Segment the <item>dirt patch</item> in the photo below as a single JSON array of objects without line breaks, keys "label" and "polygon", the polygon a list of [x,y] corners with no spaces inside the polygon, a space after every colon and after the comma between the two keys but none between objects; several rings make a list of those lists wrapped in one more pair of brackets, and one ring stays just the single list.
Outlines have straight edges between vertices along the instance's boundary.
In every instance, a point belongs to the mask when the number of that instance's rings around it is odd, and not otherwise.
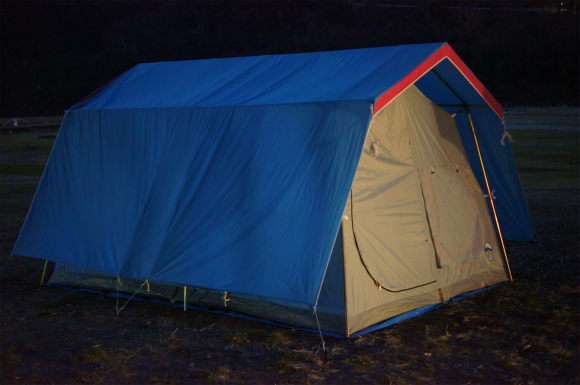
[{"label": "dirt patch", "polygon": [[[579,230],[578,163],[569,164],[562,175],[554,176],[553,170],[568,161],[579,142],[551,131],[541,133],[531,132],[518,135],[513,146],[519,167],[527,170],[522,177],[540,243],[508,242],[507,247],[514,281],[426,314],[355,339],[324,338],[325,352],[319,335],[226,316],[132,300],[118,318],[115,311],[116,298],[103,295],[72,291],[40,285],[45,261],[20,257],[9,258],[37,185],[37,181],[24,177],[2,178],[0,189],[0,295],[0,384],[78,384],[89,383],[162,384],[212,383],[253,384],[295,383],[346,384],[573,384],[580,383]],[[558,141],[557,147],[540,145],[546,140]],[[541,159],[552,162],[548,168]]]}]

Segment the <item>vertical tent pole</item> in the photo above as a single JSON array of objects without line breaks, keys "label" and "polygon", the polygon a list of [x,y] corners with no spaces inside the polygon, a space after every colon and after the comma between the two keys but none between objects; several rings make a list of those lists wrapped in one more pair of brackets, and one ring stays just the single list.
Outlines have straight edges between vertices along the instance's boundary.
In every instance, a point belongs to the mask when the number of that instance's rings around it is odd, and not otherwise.
[{"label": "vertical tent pole", "polygon": [[502,247],[507,269],[509,274],[510,281],[513,281],[513,277],[510,268],[506,250],[499,223],[493,200],[493,197],[491,192],[482,157],[475,130],[470,111],[468,106],[465,106],[471,127],[479,158],[483,174],[485,181],[488,194],[490,199],[491,207],[493,212],[496,225],[501,244]]},{"label": "vertical tent pole", "polygon": [[[345,326],[345,332],[346,338],[350,338],[350,334],[348,316],[349,315],[348,310],[348,306],[347,283],[347,270],[345,254],[345,249],[344,234],[341,241],[342,245],[343,253],[342,251],[343,265],[344,287],[344,294]],[[351,197],[352,195],[352,186],[351,188]],[[342,222],[341,225],[342,228]]]},{"label": "vertical tent pole", "polygon": [[43,273],[42,275],[40,284],[43,285],[46,272],[48,263],[48,260],[46,260],[45,263]]}]

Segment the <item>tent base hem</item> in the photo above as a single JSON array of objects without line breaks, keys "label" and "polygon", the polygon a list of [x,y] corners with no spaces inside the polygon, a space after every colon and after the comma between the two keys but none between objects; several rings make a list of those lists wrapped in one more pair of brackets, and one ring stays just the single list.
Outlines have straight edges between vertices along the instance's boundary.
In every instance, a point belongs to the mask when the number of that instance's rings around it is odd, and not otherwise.
[{"label": "tent base hem", "polygon": [[[248,320],[256,321],[267,324],[297,330],[314,333],[321,333],[327,336],[343,339],[346,338],[344,335],[328,331],[290,325],[238,312],[234,310],[223,310],[195,305],[187,304],[186,308],[188,309],[235,317]],[[183,307],[183,304],[173,303],[160,299],[132,296],[122,292],[117,293],[81,288],[67,286],[55,284],[47,284],[44,286],[70,290],[104,295],[115,298],[117,297],[135,300],[140,302],[155,303],[177,307]],[[314,313],[312,317],[315,323]]]},{"label": "tent base hem", "polygon": [[[197,305],[187,304],[186,309],[202,311],[256,321],[271,325],[293,329],[313,333],[321,333],[327,336],[338,338],[355,338],[371,332],[385,328],[406,320],[419,316],[444,306],[490,289],[503,285],[508,282],[506,281],[458,295],[442,303],[424,306],[420,308],[409,311],[346,336],[335,332],[300,326],[292,325],[242,313],[232,309],[220,309]],[[50,283],[44,286],[97,294],[103,294],[113,298],[117,297],[121,298],[132,299],[143,302],[155,303],[177,307],[183,307],[183,303],[173,303],[159,298],[138,296],[120,292],[114,292],[69,286]],[[315,317],[312,312],[312,318],[315,323]]]},{"label": "tent base hem", "polygon": [[[223,291],[187,285],[187,292],[184,291],[184,285],[173,284],[164,282],[149,281],[146,287],[143,280],[121,279],[121,285],[116,277],[107,273],[94,271],[90,272],[70,271],[74,269],[83,271],[80,267],[67,265],[67,271],[55,268],[48,282],[48,286],[77,290],[135,299],[189,308],[193,308],[225,314],[239,315],[249,319],[261,320],[278,325],[318,332],[319,327],[313,308],[304,304],[276,300],[263,297],[259,297],[228,291],[226,296]],[[323,307],[317,307],[317,314],[321,329],[329,335],[343,335],[345,330],[344,323],[344,315]]]},{"label": "tent base hem", "polygon": [[443,303],[428,305],[396,316],[351,334],[350,337],[355,338],[374,331],[382,329],[403,321],[409,319],[419,316],[449,304],[450,303],[459,301],[468,297],[490,289],[503,285],[508,282],[506,281],[458,295],[450,299]]}]

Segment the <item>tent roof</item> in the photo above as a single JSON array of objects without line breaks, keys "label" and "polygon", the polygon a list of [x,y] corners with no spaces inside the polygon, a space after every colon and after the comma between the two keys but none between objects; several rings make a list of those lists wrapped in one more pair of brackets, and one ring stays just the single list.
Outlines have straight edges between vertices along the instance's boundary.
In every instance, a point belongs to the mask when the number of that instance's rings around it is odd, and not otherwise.
[{"label": "tent roof", "polygon": [[[72,108],[84,110],[107,109],[164,108],[224,106],[274,105],[350,101],[365,101],[376,104],[375,113],[406,88],[429,73],[428,77],[416,86],[437,104],[486,104],[491,106],[498,116],[502,116],[501,106],[446,43],[425,44],[308,53],[150,63],[138,65],[89,96]],[[446,86],[440,87],[442,81],[455,88],[453,93]],[[436,75],[428,71],[437,70]],[[458,78],[457,71],[463,75]]]}]

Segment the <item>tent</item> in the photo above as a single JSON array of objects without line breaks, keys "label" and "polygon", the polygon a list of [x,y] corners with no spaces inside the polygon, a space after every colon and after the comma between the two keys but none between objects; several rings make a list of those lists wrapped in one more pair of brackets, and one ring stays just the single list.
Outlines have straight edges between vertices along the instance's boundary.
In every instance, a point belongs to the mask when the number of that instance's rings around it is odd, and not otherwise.
[{"label": "tent", "polygon": [[534,230],[509,143],[503,142],[502,107],[446,43],[436,43],[339,51],[139,64],[72,107],[67,112],[13,253],[57,262],[50,284],[132,295],[205,308],[339,336],[357,336],[512,279],[503,240],[533,240]]}]

